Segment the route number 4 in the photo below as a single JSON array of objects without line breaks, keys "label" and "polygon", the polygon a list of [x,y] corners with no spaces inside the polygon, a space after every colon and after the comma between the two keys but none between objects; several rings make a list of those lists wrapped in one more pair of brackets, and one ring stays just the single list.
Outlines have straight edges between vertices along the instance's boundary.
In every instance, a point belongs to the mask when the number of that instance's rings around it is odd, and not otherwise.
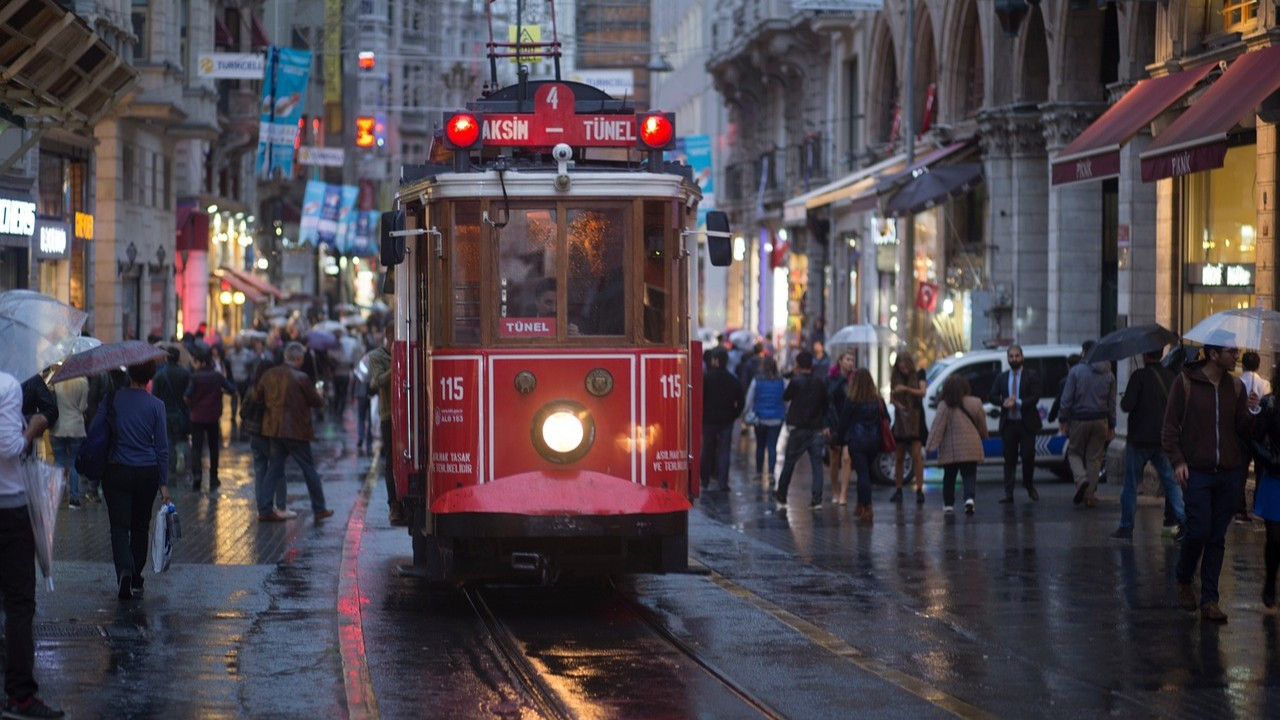
[{"label": "route number 4", "polygon": [[558,86],[552,85],[549,89],[545,98],[545,102],[552,108],[558,110]]},{"label": "route number 4", "polygon": [[665,374],[660,376],[660,381],[662,388],[662,395],[664,399],[677,398],[681,397],[682,391],[682,380],[680,374]]},{"label": "route number 4", "polygon": [[464,398],[464,391],[463,378],[460,376],[440,377],[440,400],[447,401],[462,401]]}]

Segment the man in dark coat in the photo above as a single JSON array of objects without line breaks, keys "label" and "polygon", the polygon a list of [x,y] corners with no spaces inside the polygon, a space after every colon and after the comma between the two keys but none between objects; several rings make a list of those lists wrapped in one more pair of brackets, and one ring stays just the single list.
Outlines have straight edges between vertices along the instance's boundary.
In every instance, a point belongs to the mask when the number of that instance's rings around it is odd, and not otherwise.
[{"label": "man in dark coat", "polygon": [[1025,368],[1022,347],[1012,344],[1007,351],[1009,369],[999,374],[993,384],[987,402],[1000,408],[999,433],[1002,440],[1004,463],[1004,498],[999,501],[1003,504],[1012,503],[1016,465],[1021,458],[1023,483],[1031,500],[1036,501],[1040,498],[1034,485],[1035,439],[1042,425],[1037,404],[1041,394],[1041,380],[1033,369]]},{"label": "man in dark coat", "polygon": [[[191,373],[180,365],[181,354],[177,348],[169,348],[167,363],[159,369],[152,381],[152,394],[166,405],[166,427],[168,443],[168,477],[175,487],[181,485],[178,468],[180,450],[184,461],[183,473],[191,471],[189,438],[190,430],[189,407],[184,399],[191,379]],[[199,477],[193,473],[192,477]]]},{"label": "man in dark coat", "polygon": [[1167,502],[1171,505],[1179,526],[1185,526],[1185,513],[1181,488],[1175,481],[1173,469],[1168,457],[1161,448],[1161,432],[1170,390],[1175,380],[1175,375],[1160,364],[1160,352],[1143,354],[1144,367],[1132,374],[1120,404],[1122,410],[1128,414],[1128,432],[1126,440],[1126,469],[1121,496],[1121,518],[1119,527],[1111,537],[1118,539],[1132,539],[1135,522],[1138,484],[1148,463],[1153,466],[1164,488]]},{"label": "man in dark coat", "polygon": [[822,504],[824,480],[822,469],[822,459],[826,453],[828,395],[825,379],[813,375],[813,355],[807,351],[800,351],[795,359],[796,373],[783,392],[783,399],[789,403],[785,419],[788,430],[788,436],[783,467],[774,497],[779,506],[785,507],[792,473],[802,455],[809,454],[812,473],[811,500],[810,507],[817,508]]},{"label": "man in dark coat", "polygon": [[704,488],[710,489],[713,476],[718,490],[727,490],[733,425],[743,409],[744,395],[741,383],[727,370],[728,354],[721,347],[707,352],[708,367],[703,382],[703,456],[700,466],[701,483]]}]

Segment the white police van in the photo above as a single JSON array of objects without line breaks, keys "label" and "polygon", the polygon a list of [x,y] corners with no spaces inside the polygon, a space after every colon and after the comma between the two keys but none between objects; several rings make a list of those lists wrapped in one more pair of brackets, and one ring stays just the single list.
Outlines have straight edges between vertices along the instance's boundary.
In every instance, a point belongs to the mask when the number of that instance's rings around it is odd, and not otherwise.
[{"label": "white police van", "polygon": [[[971,394],[983,400],[990,438],[984,443],[985,455],[984,464],[1003,464],[1003,450],[998,431],[1000,408],[986,402],[996,378],[1008,368],[1007,347],[972,351],[940,359],[926,369],[925,417],[927,426],[932,426],[944,382],[953,375],[959,374],[970,383]],[[1066,437],[1058,435],[1058,423],[1048,421],[1048,415],[1068,372],[1068,356],[1081,352],[1079,345],[1025,345],[1023,349],[1024,367],[1034,371],[1041,379],[1041,396],[1036,405],[1044,424],[1036,443],[1036,464],[1049,467],[1061,477],[1070,477],[1065,461]],[[874,471],[879,482],[893,482],[894,455],[881,452]],[[909,477],[910,455],[904,458],[904,477]],[[934,464],[934,460],[926,459],[926,464]]]}]

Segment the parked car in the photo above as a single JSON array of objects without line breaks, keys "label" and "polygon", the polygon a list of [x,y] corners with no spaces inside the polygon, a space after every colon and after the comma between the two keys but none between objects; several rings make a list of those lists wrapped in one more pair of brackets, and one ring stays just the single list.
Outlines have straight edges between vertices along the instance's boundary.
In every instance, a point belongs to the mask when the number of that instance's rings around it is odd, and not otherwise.
[{"label": "parked car", "polygon": [[[927,425],[932,426],[943,383],[954,374],[960,374],[969,382],[972,394],[984,401],[990,438],[984,443],[985,455],[984,464],[1001,464],[1003,460],[1002,442],[998,432],[1000,408],[985,402],[998,375],[1008,368],[1006,347],[961,353],[938,360],[926,369],[925,417]],[[1037,464],[1051,468],[1059,477],[1070,478],[1066,463],[1066,437],[1058,435],[1058,423],[1048,421],[1048,413],[1068,372],[1067,357],[1081,349],[1076,345],[1025,345],[1023,351],[1025,368],[1035,371],[1041,379],[1042,394],[1036,405],[1044,423],[1036,445]],[[892,482],[894,461],[893,454],[881,453],[873,471],[878,482]],[[904,459],[904,465],[910,466],[910,456]],[[926,464],[932,464],[932,459],[926,459]],[[904,475],[910,471],[904,467]]]}]

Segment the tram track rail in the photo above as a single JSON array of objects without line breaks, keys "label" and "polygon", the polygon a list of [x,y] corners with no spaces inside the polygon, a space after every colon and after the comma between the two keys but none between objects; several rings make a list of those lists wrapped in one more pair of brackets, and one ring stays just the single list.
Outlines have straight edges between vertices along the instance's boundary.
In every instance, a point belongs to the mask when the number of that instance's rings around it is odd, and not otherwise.
[{"label": "tram track rail", "polygon": [[[484,587],[468,585],[462,588],[461,592],[481,622],[493,646],[512,681],[519,685],[524,695],[542,717],[558,720],[570,720],[579,716],[545,677],[545,671],[524,652],[522,642],[486,599]],[[634,599],[610,580],[606,586],[609,598],[627,611],[644,630],[662,646],[674,650],[677,655],[762,718],[781,720],[787,716],[734,680],[696,648],[671,631],[657,615]],[[589,626],[582,632],[591,633]]]}]

